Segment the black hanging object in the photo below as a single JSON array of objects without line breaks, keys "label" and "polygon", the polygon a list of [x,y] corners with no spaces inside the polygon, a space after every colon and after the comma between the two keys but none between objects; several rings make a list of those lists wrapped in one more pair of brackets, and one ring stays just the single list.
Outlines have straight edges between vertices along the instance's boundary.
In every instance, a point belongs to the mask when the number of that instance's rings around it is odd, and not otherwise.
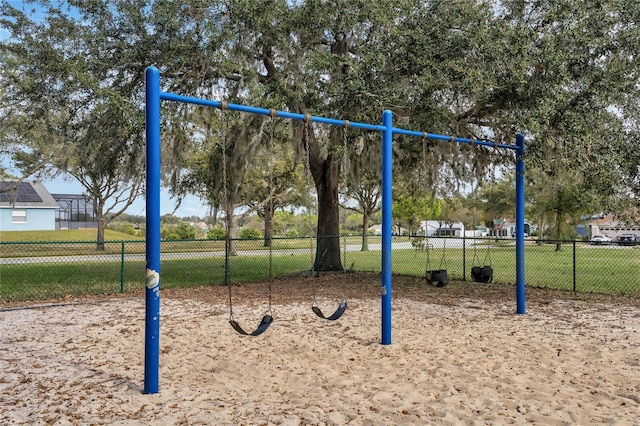
[{"label": "black hanging object", "polygon": [[474,282],[485,283],[491,283],[493,276],[493,270],[491,266],[486,265],[482,267],[476,266],[477,267],[472,267],[471,271],[471,275]]},{"label": "black hanging object", "polygon": [[471,269],[471,276],[473,281],[476,282],[481,282],[479,281],[480,279],[481,267],[479,266],[473,266]]},{"label": "black hanging object", "polygon": [[347,309],[347,303],[348,302],[345,301],[341,302],[336,311],[331,315],[327,317],[323,314],[319,307],[316,306],[312,306],[312,309],[315,314],[319,317],[328,320],[333,321],[339,319]]},{"label": "black hanging object", "polygon": [[240,334],[248,336],[258,336],[264,332],[270,326],[273,321],[272,316],[267,314],[263,317],[261,322],[255,331],[249,333],[244,330],[235,320],[230,320],[229,322],[232,327]]},{"label": "black hanging object", "polygon": [[445,287],[448,283],[448,277],[446,269],[442,269],[438,270],[432,270],[426,271],[425,278],[428,283],[437,287]]}]

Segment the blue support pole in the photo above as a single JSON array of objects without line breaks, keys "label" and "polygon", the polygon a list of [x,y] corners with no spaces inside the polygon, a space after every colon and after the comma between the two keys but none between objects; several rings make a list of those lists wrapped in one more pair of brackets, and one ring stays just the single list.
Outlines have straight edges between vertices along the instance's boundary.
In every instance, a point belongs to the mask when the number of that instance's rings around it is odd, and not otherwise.
[{"label": "blue support pole", "polygon": [[392,305],[392,284],[391,279],[392,273],[392,254],[391,250],[392,230],[392,157],[393,123],[392,112],[386,109],[383,113],[382,152],[382,237],[381,294],[381,315],[382,319],[381,344],[386,345],[391,344],[391,327],[392,321],[391,317]]},{"label": "blue support pole", "polygon": [[146,288],[145,299],[146,303],[145,322],[145,347],[144,394],[150,394],[159,393],[159,351],[160,279],[160,77],[158,69],[154,67],[147,67],[146,72],[146,107],[145,111],[146,119]]},{"label": "blue support pole", "polygon": [[516,282],[517,314],[525,314],[525,285],[524,238],[524,206],[525,202],[524,189],[525,185],[524,176],[525,167],[524,166],[524,158],[525,140],[523,134],[516,134],[516,141],[517,148],[516,153],[516,251]]}]

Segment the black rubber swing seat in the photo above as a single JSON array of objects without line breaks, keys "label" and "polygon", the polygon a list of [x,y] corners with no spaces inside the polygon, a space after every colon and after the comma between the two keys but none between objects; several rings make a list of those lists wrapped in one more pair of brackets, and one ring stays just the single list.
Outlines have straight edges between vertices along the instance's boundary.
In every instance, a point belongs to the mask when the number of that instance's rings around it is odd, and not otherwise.
[{"label": "black rubber swing seat", "polygon": [[249,333],[244,330],[235,320],[230,320],[229,323],[239,334],[249,336],[258,336],[266,331],[273,321],[272,315],[265,315],[262,319],[260,324],[253,332]]},{"label": "black rubber swing seat", "polygon": [[432,270],[426,271],[425,277],[428,284],[434,285],[436,287],[443,287],[447,285],[449,281],[448,278],[447,270],[442,269],[438,270]]},{"label": "black rubber swing seat", "polygon": [[341,302],[336,311],[331,315],[327,317],[323,314],[319,307],[315,306],[312,306],[312,309],[315,314],[319,317],[328,320],[333,321],[338,319],[343,315],[347,308],[347,303],[348,302],[345,301]]},{"label": "black rubber swing seat", "polygon": [[492,283],[493,270],[491,266],[486,265],[482,267],[476,266],[477,267],[472,267],[471,271],[471,275],[474,282],[485,283]]}]

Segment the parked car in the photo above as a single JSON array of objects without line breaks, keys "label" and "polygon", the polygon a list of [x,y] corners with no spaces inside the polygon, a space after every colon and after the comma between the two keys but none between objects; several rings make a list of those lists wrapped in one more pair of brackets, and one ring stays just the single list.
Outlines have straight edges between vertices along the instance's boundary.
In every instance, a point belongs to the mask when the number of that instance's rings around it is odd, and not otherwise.
[{"label": "parked car", "polygon": [[591,245],[597,245],[610,244],[612,241],[612,239],[606,235],[593,235],[590,240]]},{"label": "parked car", "polygon": [[636,235],[632,234],[623,234],[618,238],[617,243],[618,245],[629,246],[633,246],[637,244],[637,239]]}]

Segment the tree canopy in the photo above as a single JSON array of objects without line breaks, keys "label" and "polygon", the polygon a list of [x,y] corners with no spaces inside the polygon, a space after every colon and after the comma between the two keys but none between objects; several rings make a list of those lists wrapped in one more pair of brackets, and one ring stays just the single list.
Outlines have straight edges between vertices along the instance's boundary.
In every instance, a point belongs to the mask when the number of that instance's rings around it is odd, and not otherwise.
[{"label": "tree canopy", "polygon": [[[398,127],[513,143],[516,131],[526,134],[526,164],[535,171],[529,185],[545,185],[545,208],[555,210],[558,225],[577,212],[612,209],[628,213],[639,198],[638,170],[640,161],[632,142],[638,131],[638,59],[640,4],[615,0],[524,1],[520,0],[440,0],[323,1],[182,0],[82,0],[51,2],[42,0],[17,8],[14,2],[2,1],[0,23],[11,36],[0,42],[2,92],[0,150],[11,153],[24,174],[68,172],[81,181],[93,196],[121,200],[112,189],[138,196],[143,168],[143,75],[148,64],[161,69],[163,90],[352,121],[379,122],[382,109],[391,109]],[[317,197],[318,270],[341,270],[339,239],[339,186],[355,194],[357,185],[375,181],[380,149],[379,141],[358,131],[291,122],[277,143],[291,142],[291,157],[299,166],[307,161]],[[470,181],[485,181],[493,169],[514,163],[512,154],[470,146],[398,137],[394,143],[394,174],[412,196],[454,200]],[[163,165],[167,184],[178,196],[195,192],[210,200],[221,200],[219,134],[212,132],[207,146],[198,136],[204,122],[187,106],[163,104]],[[228,181],[237,186],[232,205],[269,206],[271,194],[258,194],[261,185],[246,186],[247,176],[256,176],[260,168],[249,159],[259,158],[264,142],[259,118],[235,118],[227,136],[233,169]],[[221,122],[208,118],[215,127]]]}]

